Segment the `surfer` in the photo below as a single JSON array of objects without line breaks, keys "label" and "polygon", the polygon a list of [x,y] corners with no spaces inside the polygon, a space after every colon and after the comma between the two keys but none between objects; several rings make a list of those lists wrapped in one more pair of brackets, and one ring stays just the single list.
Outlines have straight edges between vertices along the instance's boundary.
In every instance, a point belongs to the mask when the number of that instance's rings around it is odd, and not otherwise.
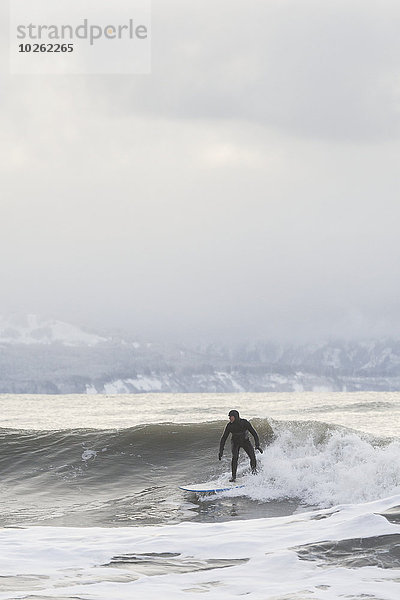
[{"label": "surfer", "polygon": [[232,456],[232,476],[230,480],[232,482],[236,480],[237,466],[240,448],[243,448],[249,457],[251,469],[254,475],[257,471],[257,463],[253,446],[249,438],[249,431],[255,439],[255,447],[260,453],[264,453],[260,446],[258,434],[249,421],[241,418],[237,410],[230,410],[229,417],[230,422],[226,426],[224,432],[221,438],[218,459],[222,459],[225,443],[229,435],[232,434],[231,442]]}]

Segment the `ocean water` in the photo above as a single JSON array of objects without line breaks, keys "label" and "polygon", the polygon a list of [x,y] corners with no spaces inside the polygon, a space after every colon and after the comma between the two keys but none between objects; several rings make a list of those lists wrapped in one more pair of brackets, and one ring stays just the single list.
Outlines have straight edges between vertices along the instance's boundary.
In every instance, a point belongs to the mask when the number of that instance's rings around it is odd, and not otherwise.
[{"label": "ocean water", "polygon": [[[319,393],[279,394],[163,394],[100,396],[0,396],[3,417],[0,432],[0,600],[19,598],[102,600],[199,598],[224,599],[245,596],[253,600],[364,599],[391,600],[400,598],[400,438],[399,433],[400,393]],[[217,459],[219,441],[230,409],[236,408],[258,429],[264,453],[258,455],[258,475],[250,475],[247,455],[240,456],[239,479],[244,487],[217,494],[193,494],[179,490],[179,485],[229,479],[230,451],[228,442],[222,462]]]}]

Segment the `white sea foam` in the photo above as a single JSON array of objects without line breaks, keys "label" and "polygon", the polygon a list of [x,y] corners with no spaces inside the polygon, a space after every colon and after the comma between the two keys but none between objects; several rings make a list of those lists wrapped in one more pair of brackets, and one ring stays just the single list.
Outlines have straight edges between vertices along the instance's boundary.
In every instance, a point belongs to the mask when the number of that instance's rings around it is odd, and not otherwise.
[{"label": "white sea foam", "polygon": [[[392,442],[385,446],[375,445],[371,439],[351,431],[338,429],[323,432],[322,426],[311,428],[306,424],[290,427],[281,425],[276,442],[268,447],[262,456],[258,456],[260,471],[256,477],[249,475],[244,477],[245,488],[229,491],[229,495],[247,495],[255,500],[271,500],[287,498],[297,498],[306,504],[327,507],[335,504],[365,502],[394,495],[400,494],[400,442]],[[247,459],[242,462],[242,471],[247,468]]]},{"label": "white sea foam", "polygon": [[[76,597],[95,600],[151,600],[162,597],[166,600],[198,598],[199,591],[206,593],[205,597],[226,600],[243,595],[252,600],[279,598],[334,600],[351,592],[353,598],[365,595],[378,597],[382,600],[398,600],[400,569],[382,569],[375,566],[367,566],[360,569],[345,569],[339,566],[327,568],[320,562],[300,560],[295,548],[310,544],[400,533],[400,525],[391,524],[378,513],[400,504],[400,495],[365,505],[348,505],[329,510],[299,514],[288,517],[207,524],[187,523],[162,527],[142,527],[111,529],[93,528],[53,528],[3,529],[0,534],[1,573],[3,584],[0,600],[24,597],[28,588],[30,597]],[[162,575],[145,573],[140,563],[147,561],[168,563]],[[216,560],[231,561],[231,566],[222,568],[212,563]],[[136,562],[128,562],[133,555],[141,555]],[[114,557],[120,557],[120,561],[110,564]]]},{"label": "white sea foam", "polygon": [[97,451],[89,449],[85,447],[81,457],[84,462],[88,461],[91,459],[92,459],[96,458],[97,454]]}]

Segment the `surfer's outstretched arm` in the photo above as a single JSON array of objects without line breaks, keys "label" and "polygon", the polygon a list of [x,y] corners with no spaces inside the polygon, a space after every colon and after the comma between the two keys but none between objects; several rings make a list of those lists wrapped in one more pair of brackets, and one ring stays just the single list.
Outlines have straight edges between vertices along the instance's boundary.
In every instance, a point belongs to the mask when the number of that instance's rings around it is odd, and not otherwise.
[{"label": "surfer's outstretched arm", "polygon": [[228,437],[230,432],[229,427],[230,423],[229,422],[226,426],[223,434],[220,441],[219,454],[219,459],[221,459],[226,441]]}]

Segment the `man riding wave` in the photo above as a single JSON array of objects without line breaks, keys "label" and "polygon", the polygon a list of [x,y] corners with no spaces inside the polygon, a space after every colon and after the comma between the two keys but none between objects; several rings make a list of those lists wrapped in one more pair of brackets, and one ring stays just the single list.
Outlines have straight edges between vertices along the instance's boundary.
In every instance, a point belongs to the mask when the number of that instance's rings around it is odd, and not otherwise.
[{"label": "man riding wave", "polygon": [[238,410],[231,410],[229,413],[230,422],[226,426],[220,441],[220,445],[218,458],[221,460],[223,454],[225,443],[229,435],[232,434],[231,442],[232,456],[232,460],[231,464],[232,470],[232,476],[229,481],[233,482],[236,480],[237,468],[240,447],[244,449],[250,459],[250,466],[253,474],[257,473],[257,463],[253,446],[249,438],[249,432],[254,437],[255,447],[261,454],[263,451],[260,447],[259,437],[256,431],[248,420],[240,418]]}]

